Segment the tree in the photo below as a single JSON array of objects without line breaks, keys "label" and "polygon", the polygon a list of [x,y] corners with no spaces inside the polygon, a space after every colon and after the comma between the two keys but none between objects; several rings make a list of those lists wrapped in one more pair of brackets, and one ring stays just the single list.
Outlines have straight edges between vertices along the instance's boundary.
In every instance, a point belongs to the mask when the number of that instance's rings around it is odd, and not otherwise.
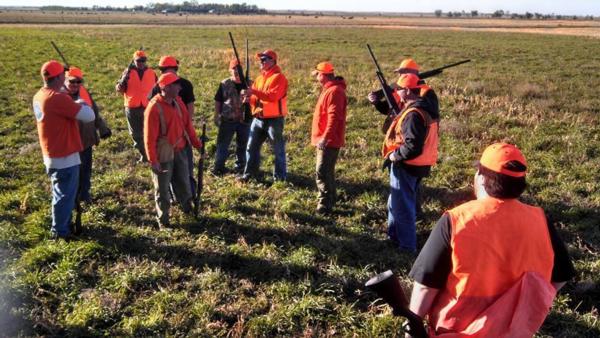
[{"label": "tree", "polygon": [[472,10],[471,13],[471,17],[477,17],[478,15],[478,11],[476,10]]},{"label": "tree", "polygon": [[436,11],[435,9],[435,13],[434,11],[436,17],[441,17],[442,15],[442,10],[438,9]]},{"label": "tree", "polygon": [[502,10],[496,10],[493,14],[492,12],[492,17],[496,18],[500,18],[504,16],[504,11]]}]

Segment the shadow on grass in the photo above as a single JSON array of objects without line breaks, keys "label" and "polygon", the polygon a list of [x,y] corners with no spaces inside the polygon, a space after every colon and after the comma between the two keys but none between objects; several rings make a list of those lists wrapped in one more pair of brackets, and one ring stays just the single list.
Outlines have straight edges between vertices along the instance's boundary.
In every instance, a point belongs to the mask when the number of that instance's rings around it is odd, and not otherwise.
[{"label": "shadow on grass", "polygon": [[[581,320],[576,318],[575,316],[569,315],[559,314],[555,312],[551,312],[546,318],[538,333],[544,335],[542,334],[554,333],[552,337],[559,338],[568,338],[572,337],[593,338],[600,337],[600,329],[597,327],[583,325]],[[557,332],[561,333],[556,334]]]}]

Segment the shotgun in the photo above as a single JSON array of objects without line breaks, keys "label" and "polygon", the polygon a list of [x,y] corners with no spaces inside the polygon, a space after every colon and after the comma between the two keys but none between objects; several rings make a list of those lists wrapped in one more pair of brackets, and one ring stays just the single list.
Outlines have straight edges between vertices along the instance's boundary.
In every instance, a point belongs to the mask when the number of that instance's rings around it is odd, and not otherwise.
[{"label": "shotgun", "polygon": [[[244,90],[249,88],[249,82],[247,78],[248,74],[245,77],[241,64],[238,52],[231,32],[228,32],[236,60],[237,60],[236,71],[240,79],[242,84],[241,89]],[[249,103],[242,103],[242,109],[244,112],[244,121],[250,122],[251,115]],[[246,52],[247,62],[247,68],[249,63],[248,56],[248,52]],[[250,117],[246,121],[247,116]],[[246,48],[248,48],[247,46],[246,44]]]},{"label": "shotgun", "polygon": [[443,66],[435,69],[420,73],[418,75],[420,79],[424,79],[441,74],[443,71],[445,69],[457,66],[471,61],[470,59],[466,59],[458,62]]},{"label": "shotgun", "polygon": [[400,316],[404,317],[408,320],[408,324],[404,326],[405,331],[415,338],[427,338],[428,336],[427,332],[424,326],[422,318],[413,312],[408,307],[408,302],[398,279],[390,269],[377,275],[366,282],[365,286],[376,293],[381,298],[392,307],[393,313],[396,316]]},{"label": "shotgun", "polygon": [[[471,60],[470,59],[466,59],[458,62],[447,65],[427,71],[423,72],[420,72],[416,75],[418,75],[421,81],[430,77],[436,76],[440,74],[442,74],[445,69],[457,66],[466,63],[471,62]],[[383,93],[382,90],[381,90],[374,91],[375,94],[380,98]]]},{"label": "shotgun", "polygon": [[[245,40],[246,54],[246,66],[245,81],[248,86],[250,85],[250,71],[249,50],[249,46],[248,39]],[[243,106],[244,108],[244,122],[246,123],[250,123],[252,119],[252,115],[249,103],[247,103]]]},{"label": "shotgun", "polygon": [[203,189],[203,175],[204,167],[205,149],[207,140],[206,133],[206,124],[204,121],[202,124],[202,133],[200,139],[202,144],[199,150],[200,154],[197,167],[198,167],[197,172],[197,188],[196,195],[194,201],[194,214],[198,219],[199,214],[201,198],[201,194]]},{"label": "shotgun", "polygon": [[58,47],[53,41],[50,41],[51,44],[57,53],[58,53],[62,60],[65,68],[67,69],[71,66],[70,65],[63,54]]},{"label": "shotgun", "polygon": [[[379,82],[380,82],[381,90],[383,93],[389,108],[388,117],[385,119],[391,121],[390,118],[396,116],[400,113],[400,109],[395,99],[394,99],[391,87],[387,85],[387,82],[383,74],[375,56],[369,44],[367,44],[367,48],[374,63],[376,67],[376,75]],[[388,157],[383,162],[382,166],[382,170],[386,170],[384,169],[387,168],[391,170],[391,166],[392,162]]]}]

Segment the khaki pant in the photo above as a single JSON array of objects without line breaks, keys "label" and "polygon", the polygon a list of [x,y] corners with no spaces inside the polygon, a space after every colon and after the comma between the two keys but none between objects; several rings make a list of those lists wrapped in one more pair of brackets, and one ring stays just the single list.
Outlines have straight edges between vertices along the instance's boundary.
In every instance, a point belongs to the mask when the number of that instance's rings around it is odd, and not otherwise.
[{"label": "khaki pant", "polygon": [[161,167],[165,172],[157,174],[152,171],[152,177],[155,190],[155,198],[157,215],[157,219],[160,224],[165,225],[169,225],[170,195],[169,187],[171,183],[176,199],[181,205],[183,211],[187,213],[191,211],[191,207],[192,197],[189,179],[188,163],[187,156],[185,151],[180,151],[175,153],[173,161],[161,163]]},{"label": "khaki pant", "polygon": [[145,162],[147,158],[145,151],[143,130],[144,128],[144,113],[145,109],[144,107],[130,108],[126,107],[125,110],[128,126],[129,132],[133,140],[134,146],[139,152],[142,156]]},{"label": "khaki pant", "polygon": [[339,148],[325,148],[325,150],[321,150],[317,149],[316,160],[316,182],[318,190],[318,207],[323,207],[327,209],[332,209],[336,200],[335,167],[335,166],[339,152]]}]

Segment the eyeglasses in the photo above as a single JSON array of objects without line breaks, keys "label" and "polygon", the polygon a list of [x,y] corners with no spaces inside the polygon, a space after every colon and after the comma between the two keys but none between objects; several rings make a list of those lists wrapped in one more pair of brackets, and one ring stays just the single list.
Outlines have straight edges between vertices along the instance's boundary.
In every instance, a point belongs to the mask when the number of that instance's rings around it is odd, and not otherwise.
[{"label": "eyeglasses", "polygon": [[260,60],[261,63],[267,62],[268,61],[272,59],[268,57],[261,57]]},{"label": "eyeglasses", "polygon": [[67,81],[71,84],[80,84],[84,81],[79,79],[75,79],[73,80],[69,80]]},{"label": "eyeglasses", "polygon": [[134,60],[137,62],[144,63],[148,60],[145,58],[141,58],[139,59]]}]

